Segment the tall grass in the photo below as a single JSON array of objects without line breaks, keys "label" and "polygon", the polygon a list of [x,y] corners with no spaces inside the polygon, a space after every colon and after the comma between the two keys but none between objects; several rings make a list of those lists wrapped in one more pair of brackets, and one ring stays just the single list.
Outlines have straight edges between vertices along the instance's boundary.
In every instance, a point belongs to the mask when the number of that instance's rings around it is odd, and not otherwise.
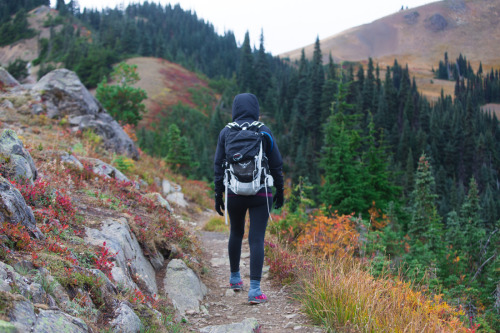
[{"label": "tall grass", "polygon": [[[288,270],[287,279],[294,276],[295,296],[301,303],[304,311],[315,323],[324,326],[328,332],[472,332],[476,330],[464,327],[459,317],[464,313],[442,301],[440,295],[432,296],[417,291],[415,286],[396,277],[389,276],[374,278],[359,260],[349,255],[322,260],[321,259],[311,260],[311,256],[293,255],[274,244],[268,250],[268,261],[271,266],[271,273],[278,277],[281,269]],[[293,267],[293,275],[290,274],[290,267]]]}]

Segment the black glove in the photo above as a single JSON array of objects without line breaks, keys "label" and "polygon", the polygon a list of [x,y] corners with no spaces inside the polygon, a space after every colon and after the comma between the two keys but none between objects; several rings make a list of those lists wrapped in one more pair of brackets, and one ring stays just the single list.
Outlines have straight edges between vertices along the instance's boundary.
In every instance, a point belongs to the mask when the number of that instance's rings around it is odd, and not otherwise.
[{"label": "black glove", "polygon": [[223,193],[220,192],[215,194],[215,209],[220,216],[223,216],[224,214],[223,212],[224,210]]},{"label": "black glove", "polygon": [[277,189],[275,195],[273,199],[273,201],[275,204],[274,208],[277,209],[281,208],[283,206],[284,202],[284,190],[282,187],[281,189]]}]

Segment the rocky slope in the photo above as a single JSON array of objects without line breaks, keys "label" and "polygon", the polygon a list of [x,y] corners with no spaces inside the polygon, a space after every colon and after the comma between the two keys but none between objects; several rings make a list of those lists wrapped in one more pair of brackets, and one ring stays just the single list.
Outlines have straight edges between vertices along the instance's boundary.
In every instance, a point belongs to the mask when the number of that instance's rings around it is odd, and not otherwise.
[{"label": "rocky slope", "polygon": [[80,82],[74,73],[63,69],[51,72],[29,89],[19,84],[0,68],[0,120],[2,129],[0,137],[0,290],[0,332],[95,332],[104,330],[113,332],[170,331],[181,325],[180,321],[186,310],[197,310],[203,295],[178,295],[174,291],[182,290],[181,282],[188,281],[206,291],[198,276],[202,266],[199,259],[200,248],[180,215],[189,216],[198,205],[194,202],[188,207],[180,186],[174,183],[177,176],[170,174],[163,163],[146,156],[140,157],[134,143],[117,122],[112,119]]},{"label": "rocky slope", "polygon": [[34,85],[22,86],[0,67],[0,332],[235,332],[283,332],[294,329],[306,332],[320,332],[299,311],[300,306],[292,301],[287,292],[265,279],[263,287],[271,298],[268,304],[251,308],[245,301],[245,293],[236,294],[227,287],[228,263],[226,244],[228,235],[200,232],[204,224],[214,213],[208,187],[200,182],[187,180],[170,172],[164,162],[140,153],[129,136],[107,113],[85,88],[74,73],[63,69],[53,71]]}]

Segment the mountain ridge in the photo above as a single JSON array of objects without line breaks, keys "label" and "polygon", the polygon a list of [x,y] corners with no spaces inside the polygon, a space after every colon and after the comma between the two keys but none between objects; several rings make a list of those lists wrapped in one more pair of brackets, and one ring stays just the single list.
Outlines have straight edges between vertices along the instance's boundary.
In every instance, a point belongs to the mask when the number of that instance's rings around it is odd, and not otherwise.
[{"label": "mountain ridge", "polygon": [[[500,20],[500,3],[490,0],[446,0],[436,2],[410,9],[400,11],[366,24],[351,28],[339,33],[320,40],[324,62],[328,61],[328,57],[331,52],[336,62],[347,61],[361,61],[371,57],[381,65],[391,65],[396,57],[400,63],[408,63],[410,69],[431,68],[437,64],[446,51],[452,59],[461,53],[466,55],[473,65],[478,65],[480,61],[488,68],[500,65],[500,57],[495,50],[494,46],[500,42],[500,34],[496,31]],[[302,48],[281,54],[280,57],[287,58],[294,60],[299,59]],[[303,47],[307,58],[311,58],[314,48],[314,43]]]}]

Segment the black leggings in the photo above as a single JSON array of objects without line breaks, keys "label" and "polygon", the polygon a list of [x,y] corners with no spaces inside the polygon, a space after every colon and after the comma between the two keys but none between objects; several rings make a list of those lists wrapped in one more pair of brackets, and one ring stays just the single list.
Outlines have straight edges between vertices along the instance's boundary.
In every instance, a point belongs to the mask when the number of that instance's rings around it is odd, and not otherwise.
[{"label": "black leggings", "polygon": [[238,272],[239,268],[242,242],[244,234],[246,212],[249,210],[250,220],[250,226],[248,239],[250,248],[250,280],[261,280],[262,270],[264,259],[264,239],[269,215],[268,208],[271,209],[272,199],[270,192],[267,197],[268,205],[266,202],[266,193],[259,193],[254,196],[241,196],[228,194],[228,212],[231,224],[228,248],[231,270],[231,272]]}]

